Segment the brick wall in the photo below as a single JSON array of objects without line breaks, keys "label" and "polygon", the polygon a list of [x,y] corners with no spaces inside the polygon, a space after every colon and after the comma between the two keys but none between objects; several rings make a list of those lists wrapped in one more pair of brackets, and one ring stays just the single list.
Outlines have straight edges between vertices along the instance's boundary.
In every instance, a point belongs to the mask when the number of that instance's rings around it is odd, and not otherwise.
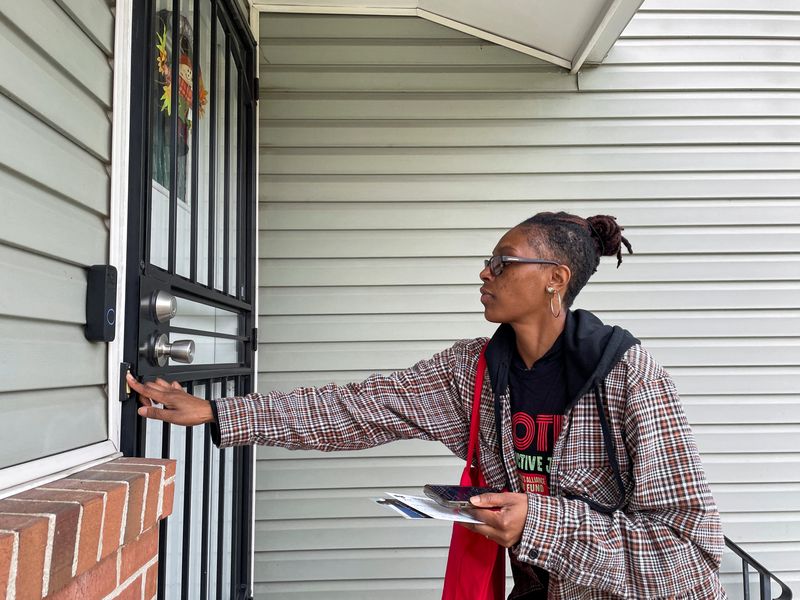
[{"label": "brick wall", "polygon": [[120,458],[0,501],[0,600],[74,600],[150,600],[156,597],[159,521],[171,514],[174,497],[175,461],[154,459]]}]

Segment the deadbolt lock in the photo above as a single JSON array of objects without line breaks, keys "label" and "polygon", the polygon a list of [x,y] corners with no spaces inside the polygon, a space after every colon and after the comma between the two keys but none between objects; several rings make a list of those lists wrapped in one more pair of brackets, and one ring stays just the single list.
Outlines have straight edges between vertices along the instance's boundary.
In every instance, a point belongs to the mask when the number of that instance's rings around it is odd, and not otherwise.
[{"label": "deadbolt lock", "polygon": [[153,321],[157,323],[163,323],[168,321],[175,317],[177,313],[177,297],[164,290],[153,291],[151,295],[142,300],[142,307]]}]

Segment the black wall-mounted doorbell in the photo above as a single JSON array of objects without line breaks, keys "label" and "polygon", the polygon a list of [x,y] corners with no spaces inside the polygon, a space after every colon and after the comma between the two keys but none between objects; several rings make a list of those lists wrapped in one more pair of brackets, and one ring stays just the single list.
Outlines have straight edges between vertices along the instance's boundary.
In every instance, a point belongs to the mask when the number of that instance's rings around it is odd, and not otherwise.
[{"label": "black wall-mounted doorbell", "polygon": [[117,271],[115,267],[110,265],[94,265],[88,268],[87,286],[86,317],[85,335],[88,340],[108,342],[113,341],[115,337],[117,281]]}]

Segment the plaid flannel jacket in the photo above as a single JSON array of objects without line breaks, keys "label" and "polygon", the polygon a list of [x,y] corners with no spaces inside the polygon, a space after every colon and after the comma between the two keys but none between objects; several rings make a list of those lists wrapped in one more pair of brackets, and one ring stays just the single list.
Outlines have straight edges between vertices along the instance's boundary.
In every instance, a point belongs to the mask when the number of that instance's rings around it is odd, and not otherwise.
[{"label": "plaid flannel jacket", "polygon": [[[511,551],[516,559],[550,571],[548,599],[672,598],[715,599],[726,598],[718,577],[723,541],[718,511],[707,484],[694,439],[671,378],[639,344],[631,347],[604,380],[605,404],[626,491],[624,507],[610,515],[596,512],[580,499],[565,499],[564,495],[579,495],[607,505],[616,505],[618,492],[603,441],[593,391],[589,391],[569,411],[555,446],[551,468],[551,496],[528,494],[528,513],[521,540]],[[457,456],[465,459],[477,359],[486,339],[465,340],[408,369],[388,375],[374,375],[360,383],[296,389],[289,393],[274,392],[219,400],[215,405],[221,446],[256,444],[328,451],[362,449],[400,439],[416,438],[441,441]],[[521,491],[513,456],[511,417],[508,392],[500,396],[504,453],[500,455],[495,425],[494,398],[487,376],[482,392],[480,462],[489,485]]]}]

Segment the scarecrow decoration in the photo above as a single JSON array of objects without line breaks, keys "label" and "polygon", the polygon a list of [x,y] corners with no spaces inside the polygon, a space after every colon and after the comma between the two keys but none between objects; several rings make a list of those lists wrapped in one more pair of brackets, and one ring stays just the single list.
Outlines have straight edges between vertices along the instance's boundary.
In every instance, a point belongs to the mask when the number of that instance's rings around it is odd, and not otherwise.
[{"label": "scarecrow decoration", "polygon": [[[173,15],[171,11],[164,10],[157,13],[155,33],[155,44],[156,56],[153,85],[152,150],[152,179],[168,191],[171,185],[171,173],[172,117],[175,110],[177,135],[174,153],[176,164],[176,197],[183,202],[188,202],[187,179],[190,167],[188,163],[192,141],[193,121],[196,113],[198,119],[203,117],[208,100],[208,94],[203,82],[203,77],[194,55],[192,26],[185,16],[179,17],[177,73],[173,73]],[[197,111],[193,106],[194,69],[197,69]],[[173,84],[177,84],[177,107],[173,106]]]},{"label": "scarecrow decoration", "polygon": [[[178,59],[178,105],[177,109],[179,137],[185,145],[188,141],[188,135],[192,127],[193,113],[192,107],[193,95],[193,73],[195,68],[193,64],[192,29],[187,18],[181,16],[180,23],[180,36],[179,43],[180,53]],[[167,12],[166,18],[160,19],[161,31],[156,33],[157,42],[156,47],[157,52],[156,59],[159,76],[158,84],[161,89],[160,110],[168,116],[172,115],[172,87],[173,83],[172,64],[171,32],[167,25],[171,20]],[[203,83],[203,79],[198,65],[198,118],[204,117],[208,96]]]}]

